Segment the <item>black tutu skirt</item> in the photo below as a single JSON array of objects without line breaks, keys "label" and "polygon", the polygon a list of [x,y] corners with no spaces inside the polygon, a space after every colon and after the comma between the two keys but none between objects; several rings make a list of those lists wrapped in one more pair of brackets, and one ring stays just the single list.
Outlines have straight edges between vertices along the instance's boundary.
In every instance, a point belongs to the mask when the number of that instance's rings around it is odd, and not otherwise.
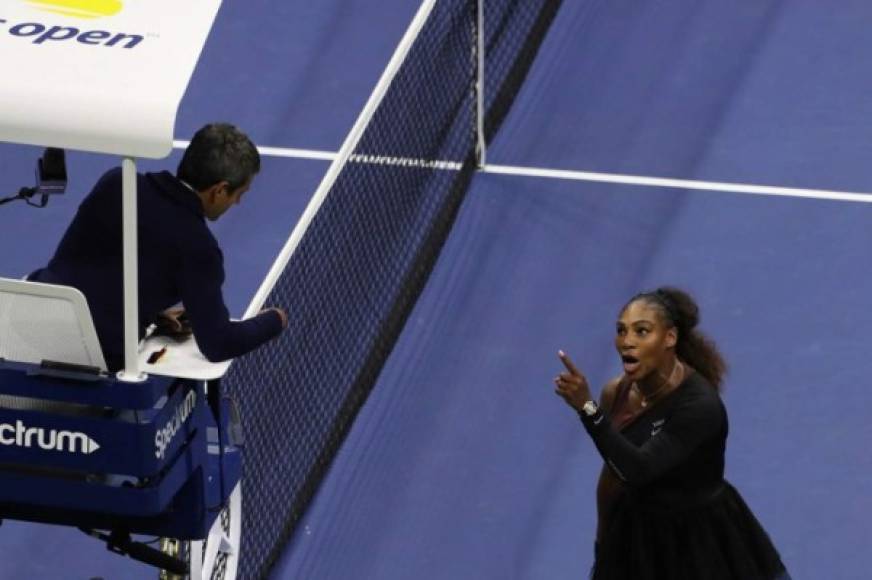
[{"label": "black tutu skirt", "polygon": [[673,500],[631,493],[627,493],[618,500],[605,533],[596,550],[596,561],[590,577],[594,580],[784,580],[789,578],[778,553],[767,534],[736,490],[725,481],[721,486],[695,499],[687,499],[687,495]]}]

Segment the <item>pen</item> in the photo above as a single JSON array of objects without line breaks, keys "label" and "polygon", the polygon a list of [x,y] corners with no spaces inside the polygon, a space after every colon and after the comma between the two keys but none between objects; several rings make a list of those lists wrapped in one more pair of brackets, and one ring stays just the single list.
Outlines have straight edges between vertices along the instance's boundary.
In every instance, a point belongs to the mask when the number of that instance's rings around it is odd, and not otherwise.
[{"label": "pen", "polygon": [[165,346],[159,350],[155,351],[148,357],[147,362],[149,364],[155,364],[164,356],[167,351],[167,347]]}]

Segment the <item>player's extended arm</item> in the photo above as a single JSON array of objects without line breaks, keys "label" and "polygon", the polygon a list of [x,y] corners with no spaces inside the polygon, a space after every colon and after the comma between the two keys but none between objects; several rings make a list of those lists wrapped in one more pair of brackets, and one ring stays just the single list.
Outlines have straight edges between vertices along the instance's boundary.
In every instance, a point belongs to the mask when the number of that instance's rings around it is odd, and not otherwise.
[{"label": "player's extended arm", "polygon": [[725,420],[723,409],[716,394],[697,396],[681,403],[675,409],[660,432],[640,447],[636,446],[615,429],[602,410],[589,417],[581,413],[582,422],[594,441],[604,460],[620,479],[631,486],[642,486],[656,479],[691,455],[700,445],[720,432]]}]

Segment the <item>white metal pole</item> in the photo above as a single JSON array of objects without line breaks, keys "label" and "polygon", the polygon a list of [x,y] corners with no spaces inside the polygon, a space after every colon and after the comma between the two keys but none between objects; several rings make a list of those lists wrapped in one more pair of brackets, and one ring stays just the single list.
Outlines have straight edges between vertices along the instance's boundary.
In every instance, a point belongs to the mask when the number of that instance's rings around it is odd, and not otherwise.
[{"label": "white metal pole", "polygon": [[305,210],[254,297],[245,313],[244,318],[252,316],[259,312],[316,214],[336,180],[345,163],[349,159],[398,71],[433,9],[436,0],[424,0],[421,4],[364,107],[332,162]]},{"label": "white metal pole", "polygon": [[477,54],[478,58],[477,67],[476,95],[477,103],[477,131],[478,163],[479,168],[483,168],[486,163],[486,142],[484,130],[484,122],[485,106],[484,102],[485,88],[485,40],[484,17],[484,4],[485,0],[477,0]]},{"label": "white metal pole", "polygon": [[122,220],[123,242],[123,287],[124,309],[124,341],[125,369],[117,374],[120,380],[130,382],[140,382],[146,380],[146,375],[140,372],[138,362],[138,330],[139,326],[138,297],[137,213],[136,161],[132,158],[127,157],[122,160]]}]

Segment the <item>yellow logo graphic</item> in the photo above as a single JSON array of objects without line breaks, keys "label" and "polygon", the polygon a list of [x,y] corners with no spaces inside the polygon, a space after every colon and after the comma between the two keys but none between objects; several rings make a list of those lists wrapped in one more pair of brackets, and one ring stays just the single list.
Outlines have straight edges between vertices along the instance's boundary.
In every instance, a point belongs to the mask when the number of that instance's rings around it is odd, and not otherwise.
[{"label": "yellow logo graphic", "polygon": [[43,10],[59,14],[80,18],[97,18],[107,16],[111,16],[119,12],[123,6],[121,0],[27,0],[29,4]]}]

